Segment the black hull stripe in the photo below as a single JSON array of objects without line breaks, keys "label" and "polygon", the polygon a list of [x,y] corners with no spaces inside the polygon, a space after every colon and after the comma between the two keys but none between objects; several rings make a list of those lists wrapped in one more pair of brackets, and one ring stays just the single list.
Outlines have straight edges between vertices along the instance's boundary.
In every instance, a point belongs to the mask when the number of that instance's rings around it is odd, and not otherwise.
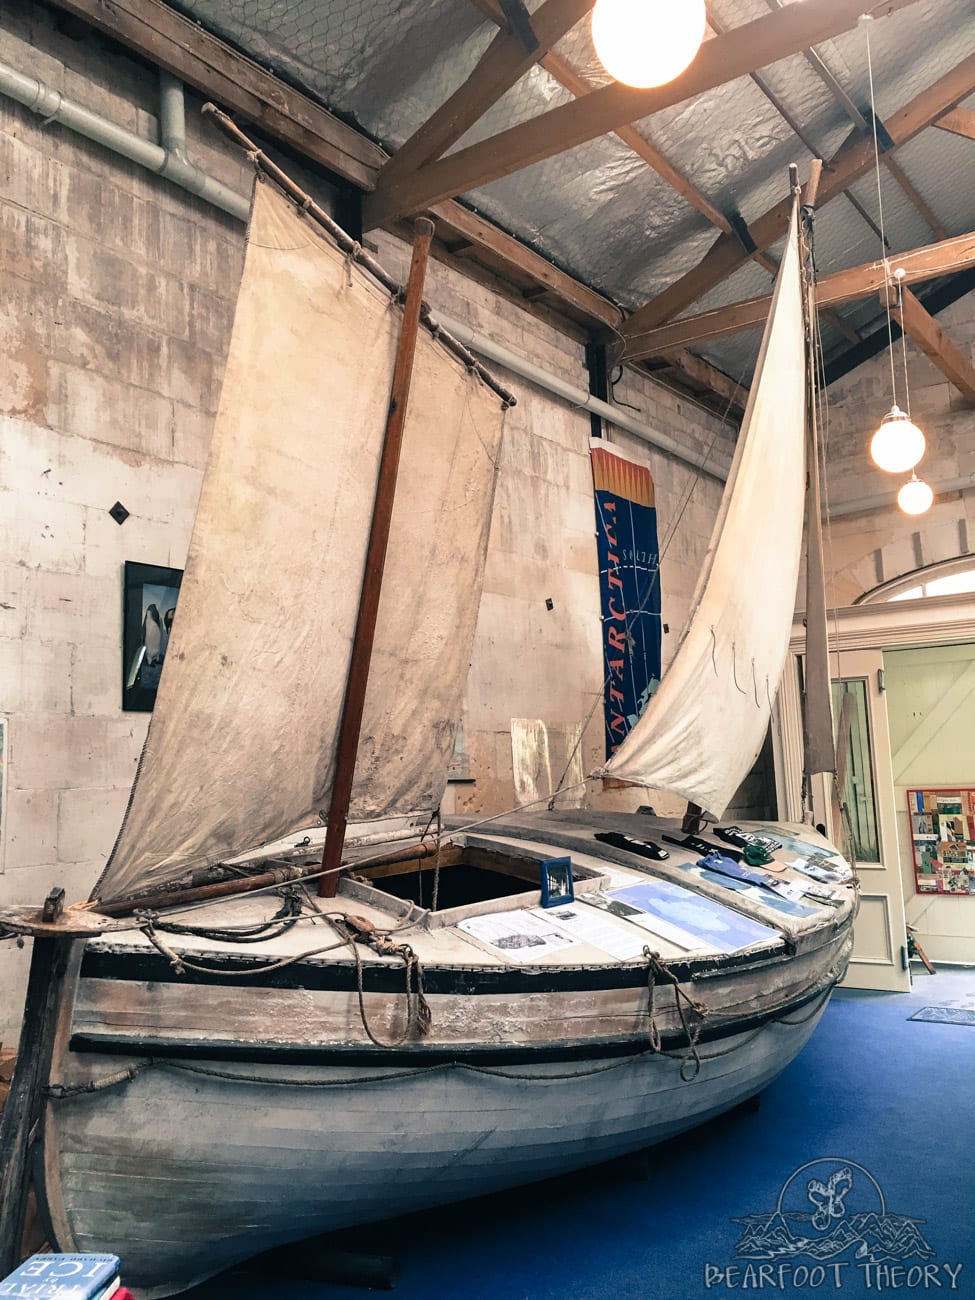
[{"label": "black hull stripe", "polygon": [[[112,1056],[149,1056],[153,1058],[318,1066],[441,1066],[447,1064],[496,1066],[551,1063],[589,1059],[613,1059],[645,1053],[649,1046],[646,1034],[600,1040],[567,1040],[535,1046],[521,1044],[470,1046],[456,1048],[407,1045],[395,1048],[284,1043],[276,1044],[213,1040],[204,1042],[173,1037],[131,1036],[79,1031],[70,1036],[69,1050],[80,1054],[97,1053]],[[755,1031],[774,1021],[785,1019],[820,999],[825,1002],[835,983],[831,980],[763,1014],[737,1017],[714,1025],[705,1024],[697,1042],[703,1045]],[[687,1037],[680,1030],[662,1033],[662,1049],[679,1053],[686,1051]]]},{"label": "black hull stripe", "polygon": [[[187,968],[183,974],[176,974],[167,958],[155,952],[88,945],[84,955],[80,978],[163,984],[206,985],[228,988],[237,975],[243,987],[336,992],[356,991],[357,973],[353,962],[303,960],[276,970],[249,975],[249,971],[267,964],[267,959],[224,953],[186,953],[187,959],[214,966],[212,973]],[[424,989],[428,995],[468,996],[537,993],[597,992],[640,987],[647,983],[647,965],[642,960],[638,963],[577,967],[541,967],[537,968],[424,966]],[[680,982],[749,970],[774,968],[794,959],[792,951],[778,946],[744,953],[668,961],[668,967]],[[363,962],[363,989],[368,993],[395,994],[404,991],[403,964],[384,964]],[[829,928],[822,936],[822,947],[840,937],[842,930]],[[816,949],[804,947],[804,956]]]}]

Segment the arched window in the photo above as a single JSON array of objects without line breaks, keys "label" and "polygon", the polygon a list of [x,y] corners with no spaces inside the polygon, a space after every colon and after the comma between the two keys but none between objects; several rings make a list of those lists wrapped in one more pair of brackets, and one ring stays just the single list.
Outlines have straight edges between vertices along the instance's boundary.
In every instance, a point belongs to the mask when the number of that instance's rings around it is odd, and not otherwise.
[{"label": "arched window", "polygon": [[918,599],[975,592],[975,557],[966,556],[912,572],[897,579],[881,585],[860,597],[856,604],[869,604]]}]

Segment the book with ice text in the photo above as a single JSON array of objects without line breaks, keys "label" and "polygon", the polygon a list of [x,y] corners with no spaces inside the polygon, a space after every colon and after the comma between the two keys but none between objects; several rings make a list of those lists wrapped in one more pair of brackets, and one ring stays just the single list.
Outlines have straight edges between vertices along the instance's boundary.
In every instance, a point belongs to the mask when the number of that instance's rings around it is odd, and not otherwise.
[{"label": "book with ice text", "polygon": [[112,1254],[67,1254],[44,1253],[31,1256],[0,1283],[0,1300],[108,1300],[119,1288],[120,1258]]}]

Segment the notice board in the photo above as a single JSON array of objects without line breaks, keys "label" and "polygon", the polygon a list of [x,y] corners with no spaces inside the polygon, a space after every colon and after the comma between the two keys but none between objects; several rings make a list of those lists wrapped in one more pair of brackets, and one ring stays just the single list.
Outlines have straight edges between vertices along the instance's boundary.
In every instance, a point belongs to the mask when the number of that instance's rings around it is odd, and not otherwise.
[{"label": "notice board", "polygon": [[975,895],[975,787],[911,789],[907,793],[915,876],[918,893],[958,896]]}]

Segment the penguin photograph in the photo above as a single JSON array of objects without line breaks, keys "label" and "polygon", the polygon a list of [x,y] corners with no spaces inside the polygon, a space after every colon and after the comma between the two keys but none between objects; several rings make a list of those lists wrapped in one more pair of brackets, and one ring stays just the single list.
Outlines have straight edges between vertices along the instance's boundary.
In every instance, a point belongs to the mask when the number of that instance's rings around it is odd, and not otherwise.
[{"label": "penguin photograph", "polygon": [[[126,563],[123,707],[140,710],[151,710],[160,679],[174,617],[179,591],[180,571]],[[169,579],[166,583],[145,580],[156,576]]]}]

